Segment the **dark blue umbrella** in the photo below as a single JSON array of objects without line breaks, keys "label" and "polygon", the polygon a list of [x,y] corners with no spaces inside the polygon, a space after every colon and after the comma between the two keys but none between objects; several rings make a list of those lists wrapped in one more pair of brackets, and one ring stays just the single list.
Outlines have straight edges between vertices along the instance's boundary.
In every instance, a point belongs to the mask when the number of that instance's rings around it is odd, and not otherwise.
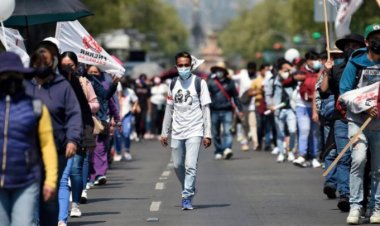
[{"label": "dark blue umbrella", "polygon": [[11,17],[4,22],[4,26],[23,26],[27,27],[33,25],[56,22],[61,21],[73,21],[86,16],[93,15],[81,1],[77,0],[16,0],[16,4],[15,9]]}]

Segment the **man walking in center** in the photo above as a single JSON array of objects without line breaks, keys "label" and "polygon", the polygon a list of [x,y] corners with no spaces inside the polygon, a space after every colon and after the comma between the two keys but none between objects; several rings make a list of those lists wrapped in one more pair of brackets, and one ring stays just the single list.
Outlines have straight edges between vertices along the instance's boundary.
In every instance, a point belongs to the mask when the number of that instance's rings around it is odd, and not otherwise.
[{"label": "man walking in center", "polygon": [[190,54],[186,52],[180,52],[175,57],[179,77],[174,78],[170,86],[168,93],[162,132],[160,141],[163,146],[167,146],[170,127],[172,127],[171,138],[172,157],[174,165],[175,172],[182,186],[182,210],[193,210],[192,201],[195,194],[195,184],[199,151],[202,141],[205,148],[211,146],[211,121],[209,105],[211,101],[206,82],[191,73],[192,67],[192,59]]}]

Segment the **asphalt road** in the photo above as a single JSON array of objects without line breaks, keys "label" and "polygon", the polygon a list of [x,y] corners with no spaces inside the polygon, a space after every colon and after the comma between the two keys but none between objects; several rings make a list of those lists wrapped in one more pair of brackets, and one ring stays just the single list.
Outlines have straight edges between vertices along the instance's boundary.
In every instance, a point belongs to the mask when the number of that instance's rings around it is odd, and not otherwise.
[{"label": "asphalt road", "polygon": [[321,169],[308,168],[304,169],[298,168],[289,163],[279,164],[275,162],[275,157],[267,152],[242,152],[238,150],[234,150],[234,157],[230,160],[214,161],[212,148],[201,152],[197,181],[197,195],[194,200],[194,211],[181,211],[180,185],[171,167],[170,160],[170,150],[162,148],[158,141],[144,141],[140,143],[132,143],[133,162],[118,162],[113,164],[108,174],[108,181],[107,185],[95,187],[89,191],[89,203],[80,206],[84,216],[80,218],[70,219],[68,225],[144,226],[149,225],[180,226],[236,226],[259,225],[345,225],[346,213],[342,213],[336,206],[338,200],[328,200],[322,192],[323,181]]}]

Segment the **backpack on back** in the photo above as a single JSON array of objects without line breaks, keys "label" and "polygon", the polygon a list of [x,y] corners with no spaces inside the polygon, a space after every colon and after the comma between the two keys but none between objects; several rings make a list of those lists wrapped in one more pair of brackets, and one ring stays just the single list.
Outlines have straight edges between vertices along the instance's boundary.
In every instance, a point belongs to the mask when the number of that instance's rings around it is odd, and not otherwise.
[{"label": "backpack on back", "polygon": [[[196,76],[195,79],[195,87],[197,94],[197,95],[200,101],[201,87],[201,83],[202,79],[200,77]],[[174,77],[171,82],[170,85],[170,91],[172,92],[176,83],[178,79],[178,77]]]},{"label": "backpack on back", "polygon": [[299,88],[301,98],[305,101],[310,102],[312,102],[315,90],[315,86],[318,78],[318,74],[316,73],[307,73],[305,79],[300,86],[300,90]]}]

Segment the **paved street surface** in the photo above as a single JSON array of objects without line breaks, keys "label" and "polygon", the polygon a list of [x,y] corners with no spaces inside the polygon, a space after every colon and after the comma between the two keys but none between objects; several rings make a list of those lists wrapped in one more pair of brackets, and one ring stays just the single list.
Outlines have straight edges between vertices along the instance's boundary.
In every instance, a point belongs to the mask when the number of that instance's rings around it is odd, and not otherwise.
[{"label": "paved street surface", "polygon": [[162,148],[158,141],[144,141],[132,144],[133,161],[113,163],[109,172],[107,185],[93,188],[89,192],[89,203],[81,206],[83,217],[69,220],[69,225],[143,226],[150,225],[177,226],[236,226],[259,225],[345,225],[346,213],[341,213],[336,206],[337,200],[327,200],[322,191],[323,180],[321,169],[300,169],[289,163],[279,164],[275,162],[275,157],[267,152],[242,152],[236,149],[232,160],[214,161],[212,148],[202,152],[200,156],[197,186],[198,193],[194,201],[195,211],[182,211],[180,207],[180,187],[174,172],[170,167],[170,150]]}]

